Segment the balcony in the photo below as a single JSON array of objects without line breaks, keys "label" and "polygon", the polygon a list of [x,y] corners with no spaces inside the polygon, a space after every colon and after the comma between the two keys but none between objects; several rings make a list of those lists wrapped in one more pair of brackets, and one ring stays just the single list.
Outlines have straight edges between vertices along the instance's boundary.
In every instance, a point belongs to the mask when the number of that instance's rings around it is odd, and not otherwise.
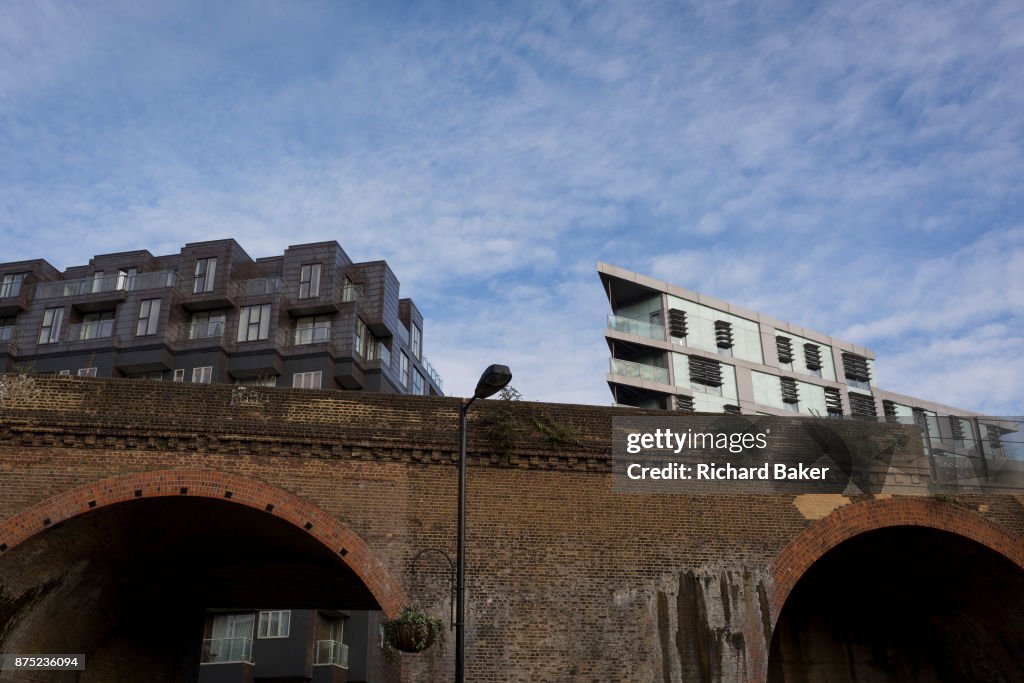
[{"label": "balcony", "polygon": [[431,365],[426,356],[423,356],[421,360],[423,368],[428,374],[431,379],[441,392],[443,392],[443,381],[441,377],[434,367]]},{"label": "balcony", "polygon": [[263,297],[261,298],[283,295],[286,289],[284,281],[278,277],[266,277],[239,281],[232,284],[234,298]]},{"label": "balcony", "polygon": [[73,306],[80,311],[87,312],[107,309],[126,299],[128,292],[178,287],[178,275],[172,271],[157,271],[130,276],[124,273],[87,278],[38,283],[35,292],[36,299],[53,299],[74,297]]},{"label": "balcony", "polygon": [[5,317],[11,315],[15,315],[27,309],[32,297],[33,287],[19,280],[17,281],[0,283],[0,317]]},{"label": "balcony", "polygon": [[0,329],[0,355],[8,355],[13,356],[17,354],[18,329],[13,326],[2,326]]},{"label": "balcony", "polygon": [[297,328],[290,331],[288,341],[290,347],[298,347],[316,344],[330,343],[332,335],[332,328],[328,325],[318,325],[314,326]]},{"label": "balcony", "polygon": [[607,328],[622,333],[642,337],[659,341],[667,341],[666,329],[664,326],[630,318],[613,315],[608,315]]},{"label": "balcony", "polygon": [[620,359],[610,358],[610,374],[625,377],[663,384],[670,384],[668,369]]},{"label": "balcony", "polygon": [[248,638],[215,638],[203,640],[201,664],[240,663],[252,663],[252,640]]},{"label": "balcony", "polygon": [[314,655],[314,665],[332,665],[344,668],[348,668],[349,649],[347,645],[338,641],[328,640],[319,640],[315,642]]}]

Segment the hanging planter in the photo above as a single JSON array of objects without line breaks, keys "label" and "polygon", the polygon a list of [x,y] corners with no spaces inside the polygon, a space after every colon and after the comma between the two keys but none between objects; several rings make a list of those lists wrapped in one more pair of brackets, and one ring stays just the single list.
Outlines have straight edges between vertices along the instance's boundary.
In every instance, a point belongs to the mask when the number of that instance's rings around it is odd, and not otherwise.
[{"label": "hanging planter", "polygon": [[417,607],[404,607],[398,618],[383,621],[385,653],[392,662],[397,658],[399,652],[418,653],[427,649],[437,642],[443,653],[445,645],[445,627],[442,621],[429,615]]}]

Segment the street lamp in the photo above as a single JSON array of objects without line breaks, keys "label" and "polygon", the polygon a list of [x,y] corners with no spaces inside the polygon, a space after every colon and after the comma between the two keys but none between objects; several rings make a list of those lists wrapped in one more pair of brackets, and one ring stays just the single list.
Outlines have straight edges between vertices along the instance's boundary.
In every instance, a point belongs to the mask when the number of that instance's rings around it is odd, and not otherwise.
[{"label": "street lamp", "polygon": [[466,520],[466,484],[467,460],[466,449],[467,415],[469,408],[476,399],[483,399],[493,395],[511,382],[512,374],[506,365],[491,365],[482,373],[472,398],[460,404],[460,433],[458,471],[458,516],[457,539],[456,612],[456,660],[455,683],[464,683],[465,647],[465,542]]}]

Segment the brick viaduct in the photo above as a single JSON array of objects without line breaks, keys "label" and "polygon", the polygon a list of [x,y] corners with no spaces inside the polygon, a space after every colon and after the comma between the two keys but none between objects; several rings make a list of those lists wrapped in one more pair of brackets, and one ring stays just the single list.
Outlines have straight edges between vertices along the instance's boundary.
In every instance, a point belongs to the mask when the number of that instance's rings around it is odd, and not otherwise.
[{"label": "brick viaduct", "polygon": [[[880,665],[871,649],[921,645],[901,634],[877,636],[875,626],[901,617],[947,643],[965,641],[992,654],[954,657],[963,680],[1016,680],[1003,665],[1021,660],[1024,497],[1012,495],[933,496],[629,495],[611,492],[610,420],[625,410],[584,406],[486,401],[475,404],[470,423],[468,680],[475,681],[746,681],[823,679],[795,674],[787,662],[809,657],[818,672],[839,671],[852,681],[873,665],[914,672],[917,680],[943,680],[930,649]],[[91,665],[78,681],[187,680],[196,642],[173,632],[175,605],[291,602],[298,606],[376,607],[391,615],[411,600],[447,617],[447,565],[428,560],[411,576],[411,559],[426,547],[454,552],[458,399],[91,379],[0,375],[0,651],[87,651]],[[451,680],[452,654],[433,651],[403,659],[403,680]],[[793,616],[791,645],[772,643],[787,601],[808,607],[827,603],[826,613]],[[810,648],[801,628],[836,618],[844,651],[833,642]],[[141,643],[139,613],[149,614],[156,643]],[[869,423],[844,423],[849,430],[906,429]],[[167,656],[186,662],[172,672],[164,666]],[[842,550],[841,562],[824,562]]]}]

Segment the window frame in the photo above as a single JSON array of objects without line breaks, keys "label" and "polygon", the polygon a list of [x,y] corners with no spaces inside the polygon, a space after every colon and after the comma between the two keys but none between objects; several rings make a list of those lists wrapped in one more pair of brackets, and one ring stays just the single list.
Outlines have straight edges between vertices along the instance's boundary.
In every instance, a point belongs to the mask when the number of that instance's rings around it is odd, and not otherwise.
[{"label": "window frame", "polygon": [[208,293],[213,291],[215,284],[217,257],[197,257],[194,279],[193,293],[196,294]]},{"label": "window frame", "polygon": [[146,299],[140,302],[139,315],[136,330],[136,336],[148,336],[156,334],[159,328],[159,321],[161,302],[160,298]]},{"label": "window frame", "polygon": [[[291,610],[270,610],[266,611],[260,611],[256,620],[257,624],[256,633],[256,639],[278,639],[290,637],[290,620]],[[272,621],[272,615],[278,615],[276,632],[273,635],[269,634]],[[264,616],[266,616],[266,622],[264,622]]]},{"label": "window frame", "polygon": [[409,356],[405,351],[401,351],[400,366],[400,378],[402,382],[402,386],[407,390],[409,390],[410,384],[410,361]]},{"label": "window frame", "polygon": [[64,307],[52,307],[45,309],[38,339],[38,345],[57,343],[59,339],[64,316]]},{"label": "window frame", "polygon": [[2,280],[0,280],[0,298],[14,297],[20,295],[25,278],[25,273],[8,273],[3,275]]},{"label": "window frame", "polygon": [[303,372],[293,373],[292,388],[301,389],[322,389],[323,375],[323,370],[316,370]]},{"label": "window frame", "polygon": [[[240,307],[236,342],[247,342],[264,341],[270,338],[270,327],[272,311],[272,304],[266,303]],[[250,336],[255,325],[256,337]],[[253,319],[253,312],[258,312],[257,317]]]},{"label": "window frame", "polygon": [[[213,384],[213,379],[212,373],[213,371],[213,366],[199,366],[192,369],[192,383],[203,384]],[[197,381],[197,372],[199,378]]]},{"label": "window frame", "polygon": [[320,292],[322,268],[322,263],[311,263],[301,265],[300,270],[298,299],[316,298],[320,296]]}]

